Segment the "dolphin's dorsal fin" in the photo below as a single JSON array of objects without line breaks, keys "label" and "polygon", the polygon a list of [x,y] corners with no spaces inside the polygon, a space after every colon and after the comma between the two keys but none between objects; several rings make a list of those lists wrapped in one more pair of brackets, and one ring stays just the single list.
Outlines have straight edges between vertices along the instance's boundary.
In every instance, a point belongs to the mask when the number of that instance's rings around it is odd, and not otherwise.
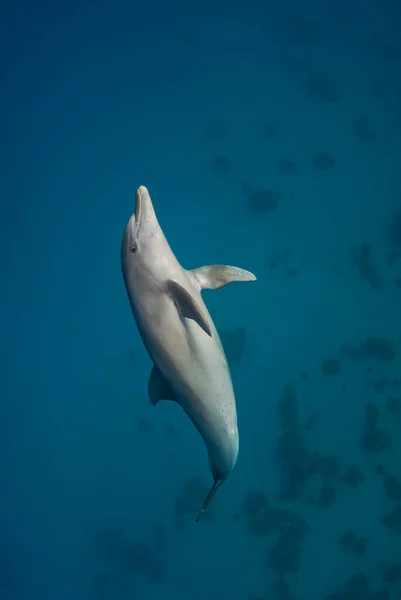
[{"label": "dolphin's dorsal fin", "polygon": [[174,392],[170,385],[163,375],[154,364],[149,378],[148,386],[148,390],[149,398],[154,407],[159,401],[164,400],[168,400],[175,401],[177,400]]},{"label": "dolphin's dorsal fin", "polygon": [[211,337],[212,335],[211,330],[206,317],[201,308],[196,301],[184,287],[175,281],[169,279],[167,282],[168,291],[172,297],[181,316],[187,318],[192,319]]},{"label": "dolphin's dorsal fin", "polygon": [[248,271],[237,267],[226,265],[209,265],[190,270],[189,272],[196,280],[201,290],[204,289],[210,289],[217,290],[232,282],[245,281],[255,281],[256,279],[255,275]]}]

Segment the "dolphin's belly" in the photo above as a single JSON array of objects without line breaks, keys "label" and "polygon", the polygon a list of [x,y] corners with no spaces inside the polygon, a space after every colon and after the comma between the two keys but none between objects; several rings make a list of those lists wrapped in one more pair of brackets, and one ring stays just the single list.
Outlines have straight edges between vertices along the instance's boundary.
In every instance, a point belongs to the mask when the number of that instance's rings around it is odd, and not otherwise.
[{"label": "dolphin's belly", "polygon": [[207,448],[211,470],[216,477],[223,480],[227,477],[234,467],[237,459],[239,443],[238,436],[236,404],[230,373],[224,354],[219,343],[214,339],[209,337],[194,323],[190,321],[186,325],[187,335],[190,351],[190,362],[185,361],[185,367],[181,373],[181,377],[175,381],[180,383],[180,389],[177,389],[181,405],[201,435]]},{"label": "dolphin's belly", "polygon": [[230,373],[224,353],[217,337],[217,333],[214,329],[212,339],[192,321],[186,321],[185,326],[188,357],[183,360],[182,379],[187,395],[195,406],[195,411],[199,407],[205,417],[211,419],[228,432],[237,430],[237,418],[234,392]]},{"label": "dolphin's belly", "polygon": [[150,356],[176,393],[179,402],[202,436],[207,446],[210,461],[219,469],[229,472],[234,466],[238,452],[238,438],[236,404],[230,372],[218,334],[205,305],[199,297],[212,329],[211,337],[193,320],[180,317],[173,300],[164,294],[160,294],[156,301],[154,294],[151,300],[133,308],[139,331]]}]

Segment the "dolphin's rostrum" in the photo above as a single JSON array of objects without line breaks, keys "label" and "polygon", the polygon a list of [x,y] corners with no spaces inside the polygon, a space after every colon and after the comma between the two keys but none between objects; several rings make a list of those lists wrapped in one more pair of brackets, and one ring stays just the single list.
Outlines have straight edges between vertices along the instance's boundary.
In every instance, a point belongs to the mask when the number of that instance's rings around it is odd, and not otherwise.
[{"label": "dolphin's rostrum", "polygon": [[136,192],[136,207],[126,226],[122,243],[121,258],[123,275],[132,310],[140,335],[153,363],[148,386],[150,402],[155,405],[161,400],[171,400],[180,404],[202,436],[208,452],[210,468],[214,479],[214,483],[196,519],[204,512],[218,488],[229,476],[235,465],[238,453],[238,435],[236,405],[231,377],[225,354],[217,331],[201,295],[203,289],[218,289],[234,281],[253,281],[257,278],[251,273],[240,268],[224,265],[210,265],[187,271],[180,265],[170,247],[159,225],[148,190],[142,185]]}]

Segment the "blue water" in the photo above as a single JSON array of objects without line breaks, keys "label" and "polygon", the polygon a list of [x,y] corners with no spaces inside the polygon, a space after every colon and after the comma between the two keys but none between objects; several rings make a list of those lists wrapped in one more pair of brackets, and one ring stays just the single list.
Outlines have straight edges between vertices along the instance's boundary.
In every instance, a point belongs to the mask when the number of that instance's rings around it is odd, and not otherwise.
[{"label": "blue water", "polygon": [[[206,600],[382,600],[399,598],[401,591],[401,11],[397,0],[257,3],[209,2],[25,2],[4,4],[0,20],[1,70],[1,391],[0,600]],[[240,451],[237,467],[199,524],[193,521],[211,481],[202,440],[178,406],[167,402],[152,408],[146,394],[151,365],[132,318],[120,270],[120,242],[139,184],[149,188],[162,228],[185,269],[216,262],[236,265],[256,273],[258,282],[236,284],[203,295],[222,337],[231,366],[238,404]]]}]

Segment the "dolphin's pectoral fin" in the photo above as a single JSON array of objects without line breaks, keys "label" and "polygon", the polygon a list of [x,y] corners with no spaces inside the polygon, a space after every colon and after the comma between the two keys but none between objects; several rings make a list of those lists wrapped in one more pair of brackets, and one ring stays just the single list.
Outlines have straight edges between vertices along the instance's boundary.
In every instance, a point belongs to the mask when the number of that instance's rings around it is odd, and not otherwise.
[{"label": "dolphin's pectoral fin", "polygon": [[232,282],[243,281],[255,281],[256,279],[255,275],[248,271],[237,267],[226,265],[209,265],[194,269],[188,272],[195,278],[201,289],[210,289],[217,290]]},{"label": "dolphin's pectoral fin", "polygon": [[186,289],[178,283],[172,280],[168,280],[167,283],[168,290],[174,301],[181,316],[186,318],[193,319],[211,338],[212,334],[208,322],[201,308],[196,301]]},{"label": "dolphin's pectoral fin", "polygon": [[166,400],[177,401],[175,394],[173,390],[168,382],[156,366],[154,365],[151,372],[148,384],[148,389],[149,399],[154,407],[158,402],[162,400]]}]

